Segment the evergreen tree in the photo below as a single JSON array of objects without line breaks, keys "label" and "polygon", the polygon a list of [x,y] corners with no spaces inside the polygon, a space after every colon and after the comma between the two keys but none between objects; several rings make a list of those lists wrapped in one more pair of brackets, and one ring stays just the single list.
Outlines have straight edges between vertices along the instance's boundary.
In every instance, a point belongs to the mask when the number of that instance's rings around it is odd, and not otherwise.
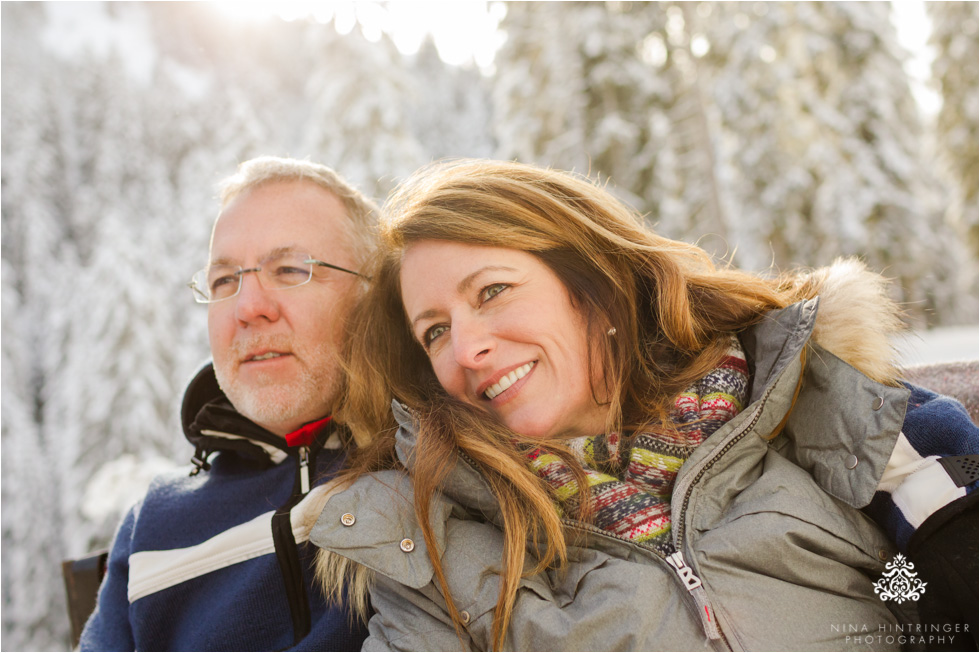
[{"label": "evergreen tree", "polygon": [[506,5],[507,12],[501,24],[508,37],[495,58],[497,72],[493,81],[494,131],[498,146],[497,157],[589,173],[589,154],[584,151],[585,129],[585,79],[577,51],[582,39],[583,28],[576,19],[582,10],[578,3],[511,3]]},{"label": "evergreen tree", "polygon": [[54,119],[58,99],[52,91],[63,81],[55,64],[39,44],[45,18],[43,4],[5,3],[2,8],[3,30],[2,194],[2,404],[0,438],[2,442],[2,566],[2,622],[4,647],[27,650],[58,649],[66,647],[68,630],[59,563],[64,554],[60,539],[62,479],[50,461],[64,441],[44,424],[45,406],[50,394],[49,378],[57,372],[62,320],[59,301],[75,276],[75,258],[63,247],[68,229],[60,210],[64,199],[57,176],[60,154],[55,142],[58,126]]},{"label": "evergreen tree", "polygon": [[309,112],[304,122],[306,135],[300,150],[301,156],[308,156],[338,170],[348,180],[368,195],[381,198],[400,181],[428,160],[410,128],[408,107],[418,101],[416,94],[421,89],[412,87],[406,65],[387,35],[373,45],[356,29],[345,36],[325,32],[322,26],[312,25],[308,34],[312,54],[318,64],[310,73],[305,92]]},{"label": "evergreen tree", "polygon": [[978,98],[980,94],[978,87],[978,2],[932,2],[925,5],[933,23],[931,43],[936,48],[937,56],[933,63],[933,77],[940,87],[943,103],[937,119],[937,135],[941,154],[950,177],[956,182],[954,192],[957,200],[950,202],[948,217],[955,227],[959,229],[972,249],[973,259],[977,259],[980,236],[978,232],[978,142]]},{"label": "evergreen tree", "polygon": [[449,65],[441,60],[433,40],[426,37],[412,63],[413,88],[425,90],[415,94],[416,102],[409,107],[410,128],[423,151],[432,159],[467,157],[485,158],[492,156],[494,148],[491,126],[491,105],[488,82],[473,67],[461,68]]},{"label": "evergreen tree", "polygon": [[[710,111],[684,26],[684,9],[662,3],[530,3],[510,6],[502,24],[509,37],[498,58],[495,94],[501,155],[579,171],[612,182],[610,189],[642,213],[662,233],[671,237],[700,239],[704,234],[724,232],[720,203],[720,185],[706,113]],[[550,38],[541,38],[541,28],[549,30]]]},{"label": "evergreen tree", "polygon": [[910,91],[885,3],[822,3],[730,3],[714,5],[716,16],[706,23],[715,102],[721,114],[724,155],[732,169],[731,191],[740,221],[755,242],[743,238],[736,260],[743,266],[759,268],[766,263],[765,246],[772,247],[771,260],[780,268],[825,264],[838,255],[860,255],[870,266],[896,278],[909,314],[918,320],[955,319],[962,309],[963,253],[938,216],[937,182],[924,157],[922,123]]}]

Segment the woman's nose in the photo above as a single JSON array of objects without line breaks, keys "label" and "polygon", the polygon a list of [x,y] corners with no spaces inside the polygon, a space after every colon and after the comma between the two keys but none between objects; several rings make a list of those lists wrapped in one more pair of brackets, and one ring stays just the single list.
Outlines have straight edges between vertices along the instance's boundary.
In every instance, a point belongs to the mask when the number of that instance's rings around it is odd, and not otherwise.
[{"label": "woman's nose", "polygon": [[450,330],[455,358],[458,364],[466,369],[476,367],[485,362],[486,357],[492,352],[495,346],[495,341],[485,321],[480,319],[464,318],[454,320]]}]

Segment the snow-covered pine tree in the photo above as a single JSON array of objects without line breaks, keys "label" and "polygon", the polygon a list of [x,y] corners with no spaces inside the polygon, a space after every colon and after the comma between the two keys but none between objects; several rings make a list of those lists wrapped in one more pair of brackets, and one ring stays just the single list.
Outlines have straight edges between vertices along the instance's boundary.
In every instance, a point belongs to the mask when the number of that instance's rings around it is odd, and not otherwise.
[{"label": "snow-covered pine tree", "polygon": [[955,182],[956,200],[949,202],[949,220],[963,232],[976,260],[978,253],[978,187],[980,183],[978,176],[978,121],[980,90],[978,86],[978,19],[978,2],[933,2],[925,5],[933,23],[933,30],[930,42],[936,49],[936,56],[932,68],[933,80],[938,83],[943,101],[936,123],[938,147],[949,175]]},{"label": "snow-covered pine tree", "polygon": [[[646,216],[650,224],[668,236],[693,239],[718,230],[717,212],[703,211],[703,205],[714,202],[717,192],[709,177],[713,163],[708,150],[695,148],[707,142],[704,121],[705,108],[687,52],[689,46],[677,24],[683,9],[660,3],[584,3],[512,3],[502,24],[509,37],[497,57],[494,90],[500,156],[570,169],[612,182],[609,189]],[[703,223],[692,220],[695,215],[706,218]]]},{"label": "snow-covered pine tree", "polygon": [[646,147],[654,161],[652,168],[654,178],[649,183],[644,198],[659,231],[667,236],[697,243],[717,258],[728,256],[737,248],[741,234],[740,225],[726,199],[726,174],[718,153],[719,145],[718,112],[710,92],[710,72],[704,59],[708,51],[706,39],[699,26],[700,21],[710,15],[712,3],[660,3],[656,8],[660,15],[657,28],[645,37],[641,54],[653,77],[659,81],[659,92],[650,107],[651,136]]},{"label": "snow-covered pine tree", "polygon": [[885,3],[727,3],[713,5],[717,16],[707,23],[713,70],[711,85],[721,116],[726,157],[733,174],[730,191],[745,229],[755,237],[756,243],[742,243],[736,261],[749,268],[766,265],[765,246],[772,247],[771,260],[778,268],[825,264],[838,255],[858,255],[899,282],[908,313],[921,324],[938,319],[955,320],[962,307],[963,252],[945,228],[937,206],[938,183],[924,156],[921,118],[911,93]]},{"label": "snow-covered pine tree", "polygon": [[42,4],[7,3],[2,6],[3,31],[2,196],[2,407],[2,536],[3,540],[2,623],[4,648],[27,650],[57,650],[67,647],[68,626],[59,564],[64,554],[60,531],[62,483],[51,457],[64,442],[55,430],[46,428],[44,417],[51,390],[49,380],[58,370],[61,333],[64,322],[60,302],[65,288],[70,288],[77,270],[75,255],[64,246],[70,230],[63,211],[66,198],[58,172],[64,153],[57,141],[63,127],[55,117],[62,98],[55,92],[67,80],[60,76],[58,65],[39,43],[46,16]]},{"label": "snow-covered pine tree", "polygon": [[432,159],[467,157],[491,157],[494,150],[489,83],[473,66],[462,67],[452,66],[442,61],[431,37],[427,37],[412,60],[413,87],[418,90],[414,95],[416,101],[407,107],[412,132],[423,150]]},{"label": "snow-covered pine tree", "polygon": [[589,154],[584,148],[586,125],[586,87],[579,50],[586,28],[578,20],[583,11],[602,11],[593,3],[556,2],[552,3],[509,3],[500,27],[507,33],[507,39],[495,57],[496,74],[493,80],[494,132],[497,142],[497,157],[576,171],[585,174],[590,172]]},{"label": "snow-covered pine tree", "polygon": [[370,43],[357,28],[345,35],[336,34],[331,26],[309,25],[306,44],[315,67],[309,71],[303,100],[308,112],[303,122],[305,135],[299,154],[334,168],[351,183],[370,196],[382,198],[400,181],[429,160],[412,132],[407,107],[417,102],[416,94],[423,92],[423,87],[413,87],[406,64],[389,38],[384,34],[378,43]]}]

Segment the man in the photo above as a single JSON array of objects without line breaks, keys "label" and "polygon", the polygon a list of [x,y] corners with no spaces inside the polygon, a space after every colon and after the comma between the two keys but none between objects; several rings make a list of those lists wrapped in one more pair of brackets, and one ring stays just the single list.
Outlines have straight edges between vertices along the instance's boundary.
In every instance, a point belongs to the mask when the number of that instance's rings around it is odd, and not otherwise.
[{"label": "man", "polygon": [[220,211],[212,233],[209,264],[189,283],[198,301],[208,304],[208,330],[213,361],[197,374],[186,390],[181,413],[186,437],[195,447],[194,468],[155,479],[146,496],[125,517],[114,539],[97,608],[82,633],[82,650],[358,650],[366,633],[343,606],[328,605],[313,580],[314,546],[307,541],[319,495],[343,462],[345,434],[329,417],[343,380],[337,358],[347,314],[365,282],[359,270],[370,252],[376,206],[326,167],[303,161],[265,157],[246,162],[223,184]]}]

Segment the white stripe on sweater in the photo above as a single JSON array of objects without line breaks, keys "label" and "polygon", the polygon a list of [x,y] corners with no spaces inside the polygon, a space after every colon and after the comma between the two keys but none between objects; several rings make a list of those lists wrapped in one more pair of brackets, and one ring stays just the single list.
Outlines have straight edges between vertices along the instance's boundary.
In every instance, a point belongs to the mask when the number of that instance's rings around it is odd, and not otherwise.
[{"label": "white stripe on sweater", "polygon": [[[128,596],[130,603],[154,593],[234,564],[275,552],[271,522],[274,511],[270,511],[242,524],[227,530],[197,545],[179,549],[156,551],[141,551],[132,554],[129,559],[129,573]],[[332,481],[314,489],[290,511],[293,536],[298,544],[308,540],[310,531],[324,505],[329,494],[336,489],[336,483]]]},{"label": "white stripe on sweater", "polygon": [[288,453],[274,446],[247,437],[225,432],[205,429],[201,431],[202,434],[221,439],[232,440],[240,440],[248,442],[262,449],[269,457],[272,462],[276,464],[280,463],[288,457]]},{"label": "white stripe on sweater", "polygon": [[877,489],[890,493],[892,501],[912,527],[916,529],[931,515],[941,508],[966,494],[965,488],[957,487],[946,471],[938,462],[938,456],[922,457],[913,447],[904,433],[900,434]]}]

